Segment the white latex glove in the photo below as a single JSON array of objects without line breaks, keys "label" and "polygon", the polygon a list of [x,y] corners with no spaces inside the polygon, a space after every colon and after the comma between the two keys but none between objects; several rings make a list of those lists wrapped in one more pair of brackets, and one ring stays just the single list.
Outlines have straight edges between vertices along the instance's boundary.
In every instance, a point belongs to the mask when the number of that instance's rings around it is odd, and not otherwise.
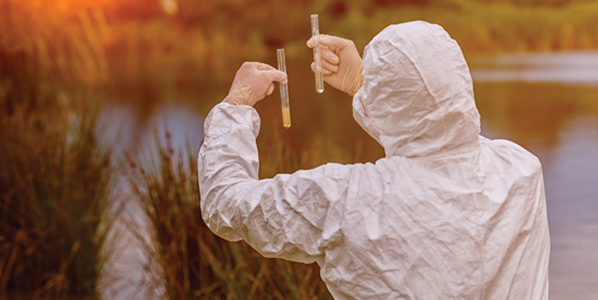
[{"label": "white latex glove", "polygon": [[245,62],[236,73],[234,80],[228,95],[222,102],[226,102],[237,105],[245,105],[254,106],[256,103],[272,93],[274,89],[274,82],[287,82],[287,74],[276,69],[268,64],[257,62]]},{"label": "white latex glove", "polygon": [[[333,87],[347,93],[352,96],[356,94],[359,89],[362,85],[363,79],[363,61],[359,54],[353,41],[335,36],[323,35],[319,35],[319,42],[322,61],[322,71],[324,75],[324,80]],[[311,48],[315,47],[316,41],[316,37],[312,37],[307,42],[307,46]],[[311,68],[315,73],[315,63],[311,63]]]}]

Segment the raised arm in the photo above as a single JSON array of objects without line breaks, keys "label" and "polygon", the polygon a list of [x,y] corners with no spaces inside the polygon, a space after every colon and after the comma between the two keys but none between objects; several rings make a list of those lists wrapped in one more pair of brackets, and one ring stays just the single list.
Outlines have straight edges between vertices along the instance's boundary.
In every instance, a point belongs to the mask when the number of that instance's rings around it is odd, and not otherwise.
[{"label": "raised arm", "polygon": [[218,235],[230,241],[244,240],[264,256],[277,257],[308,263],[318,260],[327,244],[341,238],[337,223],[342,205],[338,205],[347,195],[352,167],[338,164],[328,164],[315,169],[288,174],[280,174],[271,179],[258,180],[258,152],[255,140],[259,132],[260,122],[259,116],[253,107],[246,105],[234,105],[227,103],[220,103],[214,107],[206,118],[204,127],[205,139],[198,156],[198,174],[201,196],[201,206],[203,219],[211,230]]}]

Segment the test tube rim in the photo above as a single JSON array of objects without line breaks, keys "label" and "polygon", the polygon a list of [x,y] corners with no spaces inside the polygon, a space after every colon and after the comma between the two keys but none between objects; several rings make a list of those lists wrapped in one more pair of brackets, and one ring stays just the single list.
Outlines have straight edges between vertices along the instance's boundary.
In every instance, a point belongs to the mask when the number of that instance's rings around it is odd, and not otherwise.
[{"label": "test tube rim", "polygon": [[315,77],[316,87],[316,92],[320,94],[324,92],[323,76],[322,69],[321,54],[319,50],[319,23],[318,14],[311,14],[311,23],[312,37],[317,37],[315,40],[315,45],[313,53],[314,55],[314,60],[316,71]]},{"label": "test tube rim", "polygon": [[[285,50],[284,48],[280,48],[278,49],[277,50],[277,60],[279,72],[280,71],[287,73],[286,68],[286,57]],[[282,66],[281,64],[282,61]]]}]

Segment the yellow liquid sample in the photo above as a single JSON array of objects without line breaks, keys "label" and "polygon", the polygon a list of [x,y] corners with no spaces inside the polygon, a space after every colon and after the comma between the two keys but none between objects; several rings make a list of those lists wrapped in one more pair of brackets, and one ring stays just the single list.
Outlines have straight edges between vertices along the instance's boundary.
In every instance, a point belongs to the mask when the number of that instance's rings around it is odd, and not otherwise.
[{"label": "yellow liquid sample", "polygon": [[324,92],[324,84],[323,73],[321,72],[316,72],[316,92],[320,94]]},{"label": "yellow liquid sample", "polygon": [[290,111],[290,107],[282,107],[282,113],[283,127],[287,129],[291,127],[291,120]]}]

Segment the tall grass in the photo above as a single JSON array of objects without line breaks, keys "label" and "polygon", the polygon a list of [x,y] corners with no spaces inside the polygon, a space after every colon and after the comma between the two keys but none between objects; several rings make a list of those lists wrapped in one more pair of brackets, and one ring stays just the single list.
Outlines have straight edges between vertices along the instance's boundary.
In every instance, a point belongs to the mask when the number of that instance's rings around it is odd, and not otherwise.
[{"label": "tall grass", "polygon": [[[319,267],[315,264],[307,265],[276,259],[265,259],[244,242],[230,243],[214,235],[203,222],[199,206],[199,194],[197,178],[196,153],[192,151],[175,151],[170,144],[170,138],[168,133],[164,144],[157,138],[156,146],[159,153],[151,166],[141,167],[129,158],[131,184],[137,199],[147,216],[150,238],[146,239],[146,226],[136,227],[138,238],[145,243],[145,249],[149,255],[160,266],[154,275],[154,280],[148,281],[149,289],[155,292],[151,295],[169,299],[332,299],[319,275]],[[279,142],[272,148],[266,149],[265,154],[270,159],[265,159],[262,164],[267,166],[267,172],[278,171],[289,156],[287,145]],[[291,159],[287,161],[314,163],[312,159],[301,158],[290,155]],[[291,168],[289,164],[282,168]]]},{"label": "tall grass", "polygon": [[0,127],[0,295],[8,293],[32,293],[36,296],[58,297],[64,295],[96,295],[96,288],[103,275],[103,267],[110,253],[107,237],[115,214],[109,196],[112,184],[113,168],[110,149],[99,143],[96,134],[96,120],[100,109],[96,89],[106,78],[106,64],[96,20],[101,15],[81,11],[77,12],[60,10],[57,2],[3,0],[0,4]]},{"label": "tall grass", "polygon": [[32,292],[36,295],[46,295],[55,296],[69,294],[93,295],[97,284],[101,278],[103,265],[109,253],[105,251],[106,237],[112,221],[109,198],[112,167],[109,149],[99,145],[95,135],[95,118],[72,111],[68,114],[52,108],[35,114],[25,114],[18,110],[13,115],[0,117],[0,217],[0,295],[9,292]]}]

